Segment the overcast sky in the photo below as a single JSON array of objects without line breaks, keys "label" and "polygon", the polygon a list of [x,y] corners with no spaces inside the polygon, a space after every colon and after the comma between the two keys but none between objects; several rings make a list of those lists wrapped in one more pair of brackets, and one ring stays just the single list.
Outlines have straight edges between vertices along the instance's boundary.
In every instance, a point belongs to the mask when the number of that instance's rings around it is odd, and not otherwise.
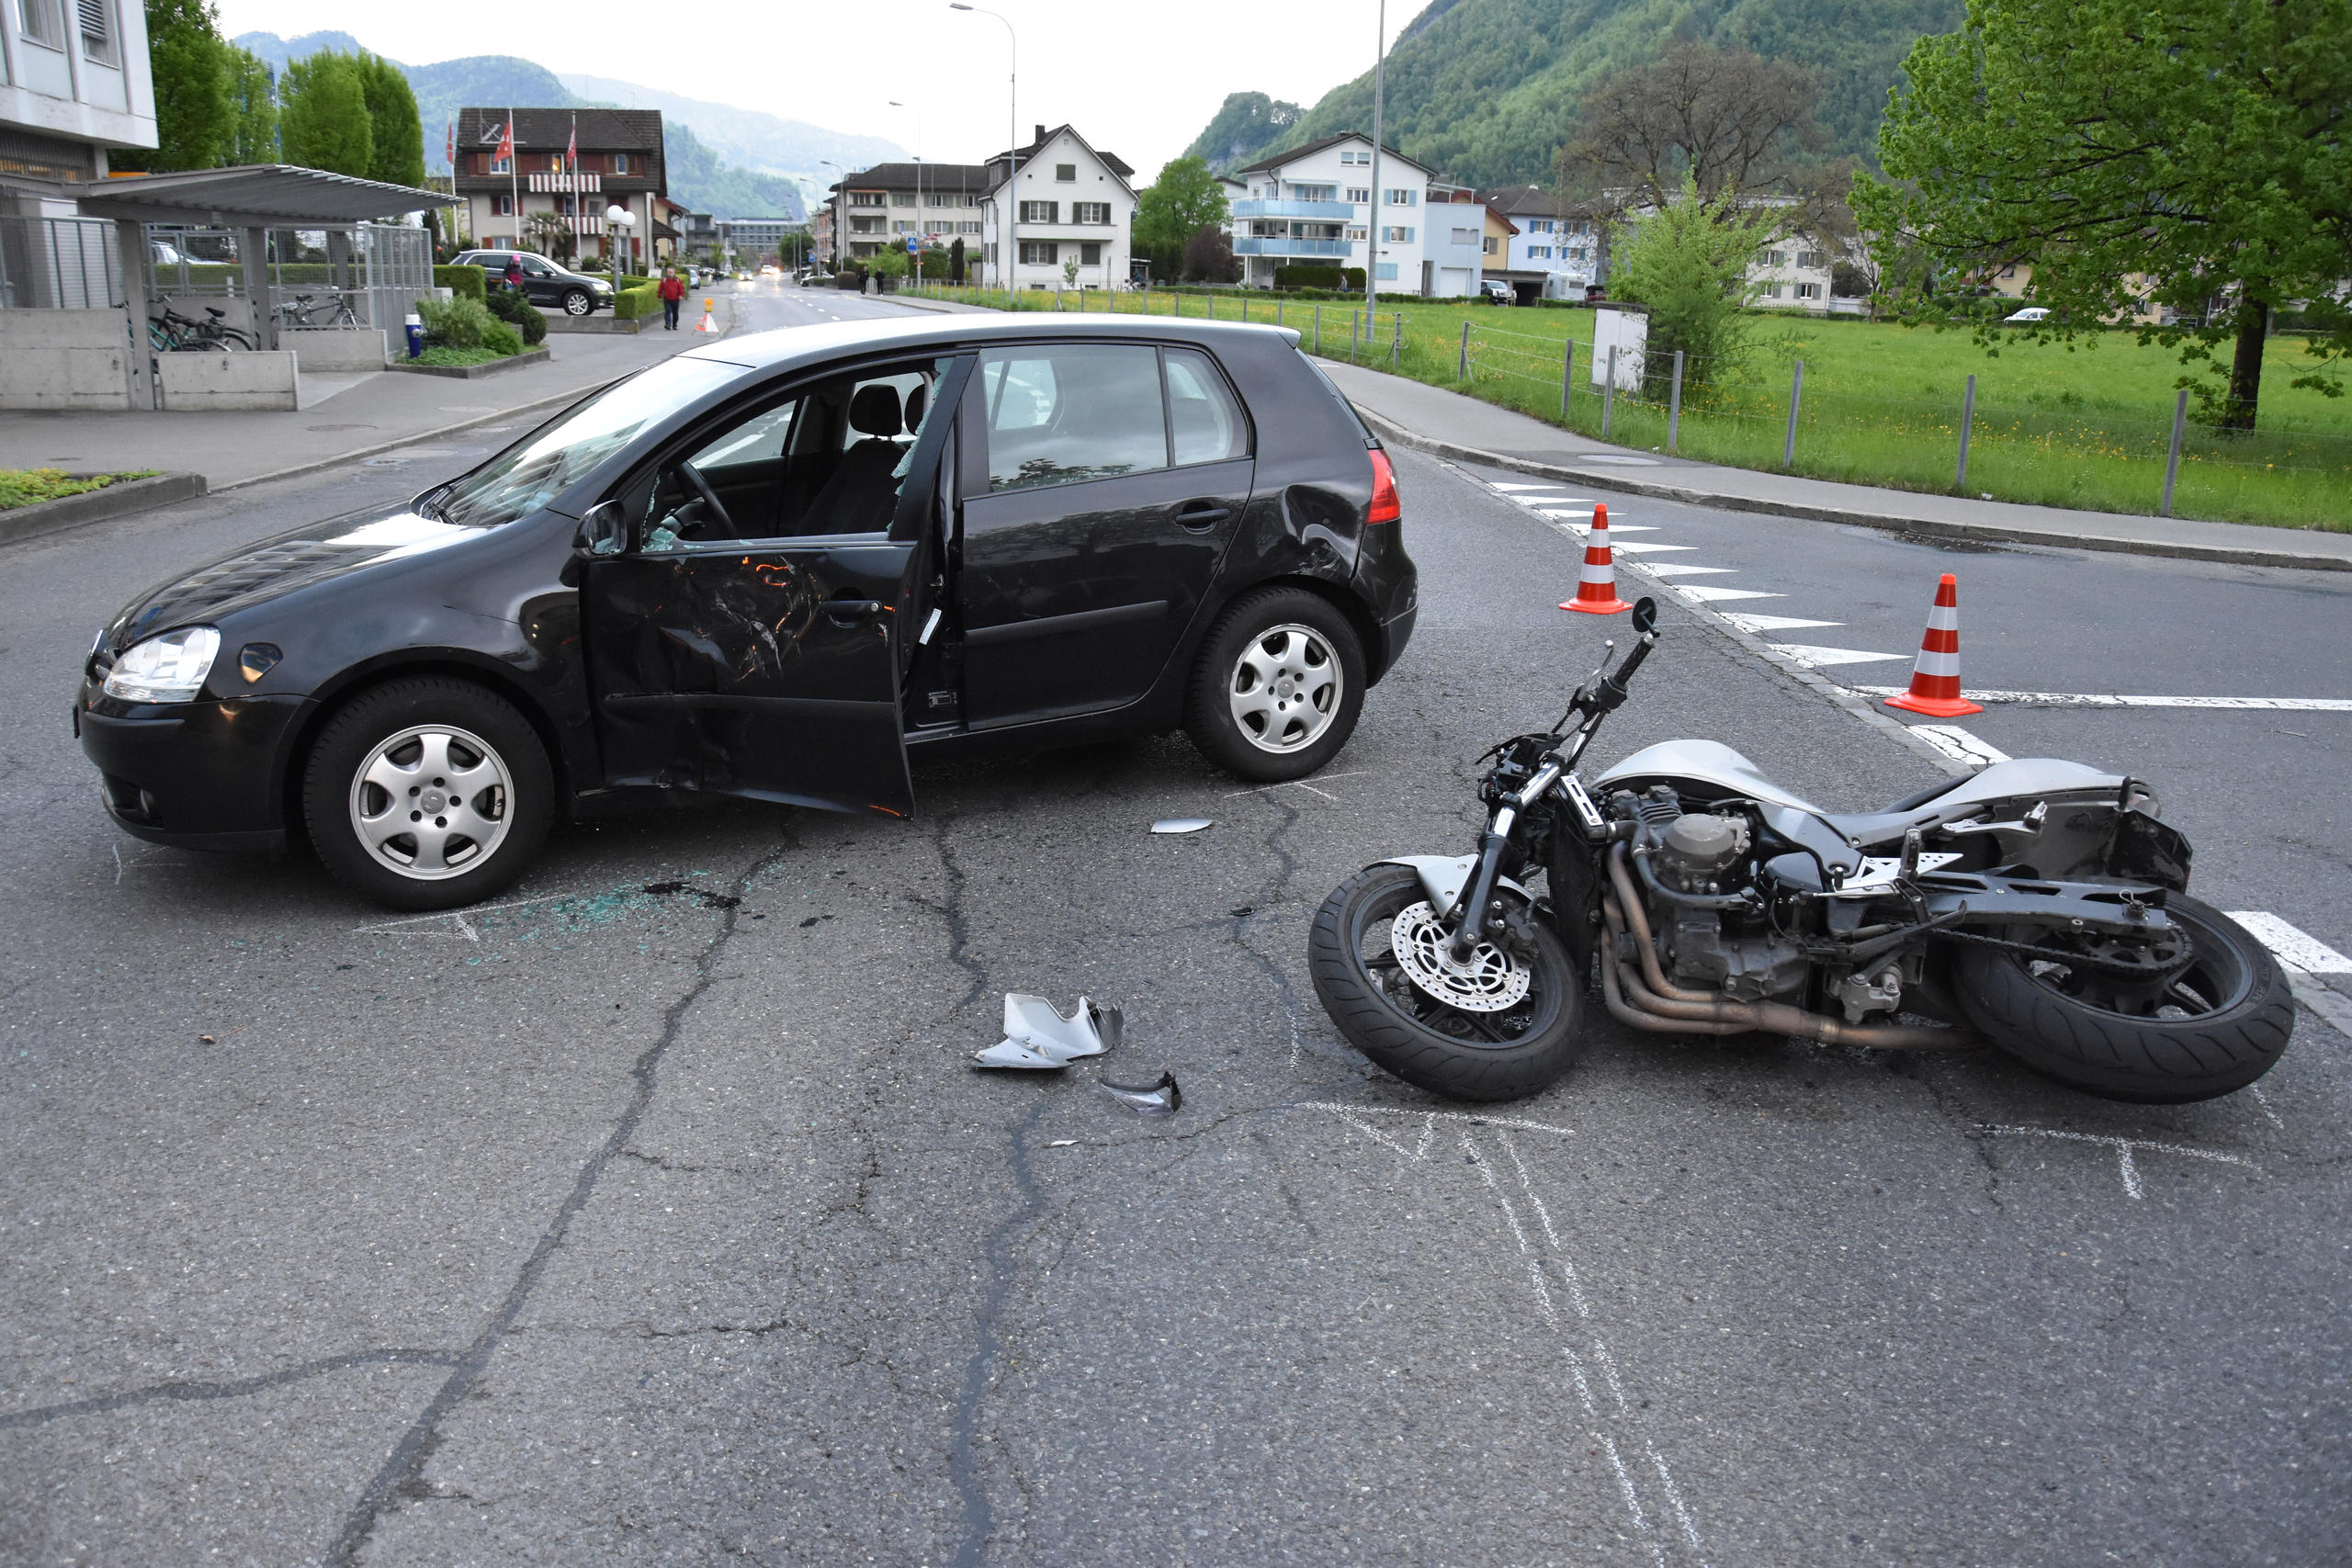
[{"label": "overcast sky", "polygon": [[[597,74],[852,131],[884,135],[933,161],[977,162],[1004,146],[1009,124],[1006,28],[989,17],[949,11],[946,0],[865,0],[865,4],[780,0],[709,6],[580,0],[562,5],[409,0],[395,6],[353,0],[218,0],[223,33],[345,30],[368,49],[413,65],[475,54],[514,54],[557,72]],[[1310,107],[1325,91],[1369,68],[1375,50],[1375,0],[1193,0],[1180,9],[1119,5],[1084,6],[998,0],[1019,34],[1018,124],[1070,122],[1097,147],[1118,152],[1148,181],[1203,129],[1228,92],[1256,90]],[[1385,15],[1390,41],[1426,0],[1391,0]],[[893,98],[922,107],[920,135],[913,111],[888,107]]]}]

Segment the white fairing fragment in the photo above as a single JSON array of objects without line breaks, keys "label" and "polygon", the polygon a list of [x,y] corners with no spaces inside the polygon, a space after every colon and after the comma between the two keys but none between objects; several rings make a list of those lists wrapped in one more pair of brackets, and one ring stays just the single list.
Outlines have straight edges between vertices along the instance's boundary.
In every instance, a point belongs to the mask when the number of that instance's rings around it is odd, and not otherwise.
[{"label": "white fairing fragment", "polygon": [[1048,1070],[1059,1069],[1076,1059],[1102,1055],[1121,1042],[1123,1019],[1117,1007],[1099,1006],[1081,997],[1072,1016],[1062,1016],[1046,998],[1019,993],[1006,993],[1003,1028],[1008,1038],[975,1055],[975,1063],[985,1067]]},{"label": "white fairing fragment", "polygon": [[[1380,863],[1406,866],[1415,871],[1433,913],[1441,918],[1451,909],[1478,862],[1476,855],[1450,856],[1397,856]],[[1532,897],[1523,886],[1509,878],[1497,878],[1497,886],[1506,887],[1532,901]]]}]

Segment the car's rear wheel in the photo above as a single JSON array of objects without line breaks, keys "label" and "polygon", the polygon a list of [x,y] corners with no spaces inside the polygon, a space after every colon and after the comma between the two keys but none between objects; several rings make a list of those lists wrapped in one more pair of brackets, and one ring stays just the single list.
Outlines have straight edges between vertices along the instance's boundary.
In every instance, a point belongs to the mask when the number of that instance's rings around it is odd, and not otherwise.
[{"label": "car's rear wheel", "polygon": [[563,297],[562,307],[567,314],[573,317],[584,317],[592,312],[594,306],[593,297],[585,290],[575,288],[567,292]]},{"label": "car's rear wheel", "polygon": [[1189,694],[1186,728],[1196,747],[1212,761],[1246,780],[1279,783],[1302,777],[1324,766],[1346,743],[1359,716],[1365,683],[1364,662],[1358,636],[1345,615],[1328,601],[1301,588],[1272,587],[1245,594],[1220,616],[1204,642]]},{"label": "car's rear wheel", "polygon": [[477,902],[508,886],[539,850],[552,817],[553,778],[544,747],[529,724],[509,702],[464,680],[429,677],[394,681],[358,696],[331,720],[313,747],[304,778],[304,814],[311,841],[335,878],[376,902],[404,909],[435,910]]}]

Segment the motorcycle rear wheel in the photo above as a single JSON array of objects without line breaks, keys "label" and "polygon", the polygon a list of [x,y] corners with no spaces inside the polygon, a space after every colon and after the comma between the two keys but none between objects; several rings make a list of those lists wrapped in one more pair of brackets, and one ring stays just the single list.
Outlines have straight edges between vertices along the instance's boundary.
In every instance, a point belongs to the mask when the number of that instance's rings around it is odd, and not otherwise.
[{"label": "motorcycle rear wheel", "polygon": [[2274,957],[2256,939],[2217,909],[2177,893],[2166,898],[2167,912],[2192,938],[2194,955],[2188,967],[2154,998],[2124,998],[2109,993],[2098,975],[1991,948],[1963,947],[1954,963],[1957,999],[1971,1021],[2004,1051],[2048,1078],[2102,1098],[2137,1103],[2185,1103],[2219,1097],[2251,1084],[2269,1069],[2285,1048],[2294,1022],[2294,1006],[2288,982]]},{"label": "motorcycle rear wheel", "polygon": [[1384,864],[1369,868],[1339,886],[1319,908],[1310,931],[1310,970],[1317,995],[1340,1033],[1376,1065],[1414,1086],[1454,1100],[1488,1102],[1525,1098],[1555,1083],[1582,1053],[1582,987],[1566,950],[1549,928],[1532,922],[1531,951],[1509,958],[1526,972],[1525,997],[1508,1010],[1482,1012],[1449,1007],[1414,985],[1395,954],[1391,933],[1396,918],[1426,897],[1410,867]]}]

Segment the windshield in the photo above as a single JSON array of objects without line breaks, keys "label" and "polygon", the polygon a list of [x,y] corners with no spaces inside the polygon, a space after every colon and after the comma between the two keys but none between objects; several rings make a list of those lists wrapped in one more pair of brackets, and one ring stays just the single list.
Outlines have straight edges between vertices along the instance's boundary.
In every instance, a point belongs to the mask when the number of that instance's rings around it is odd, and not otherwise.
[{"label": "windshield", "polygon": [[434,510],[445,522],[468,526],[497,526],[537,511],[658,420],[742,373],[741,367],[680,357],[653,366],[593,397],[476,471],[455,481],[434,500]]}]

